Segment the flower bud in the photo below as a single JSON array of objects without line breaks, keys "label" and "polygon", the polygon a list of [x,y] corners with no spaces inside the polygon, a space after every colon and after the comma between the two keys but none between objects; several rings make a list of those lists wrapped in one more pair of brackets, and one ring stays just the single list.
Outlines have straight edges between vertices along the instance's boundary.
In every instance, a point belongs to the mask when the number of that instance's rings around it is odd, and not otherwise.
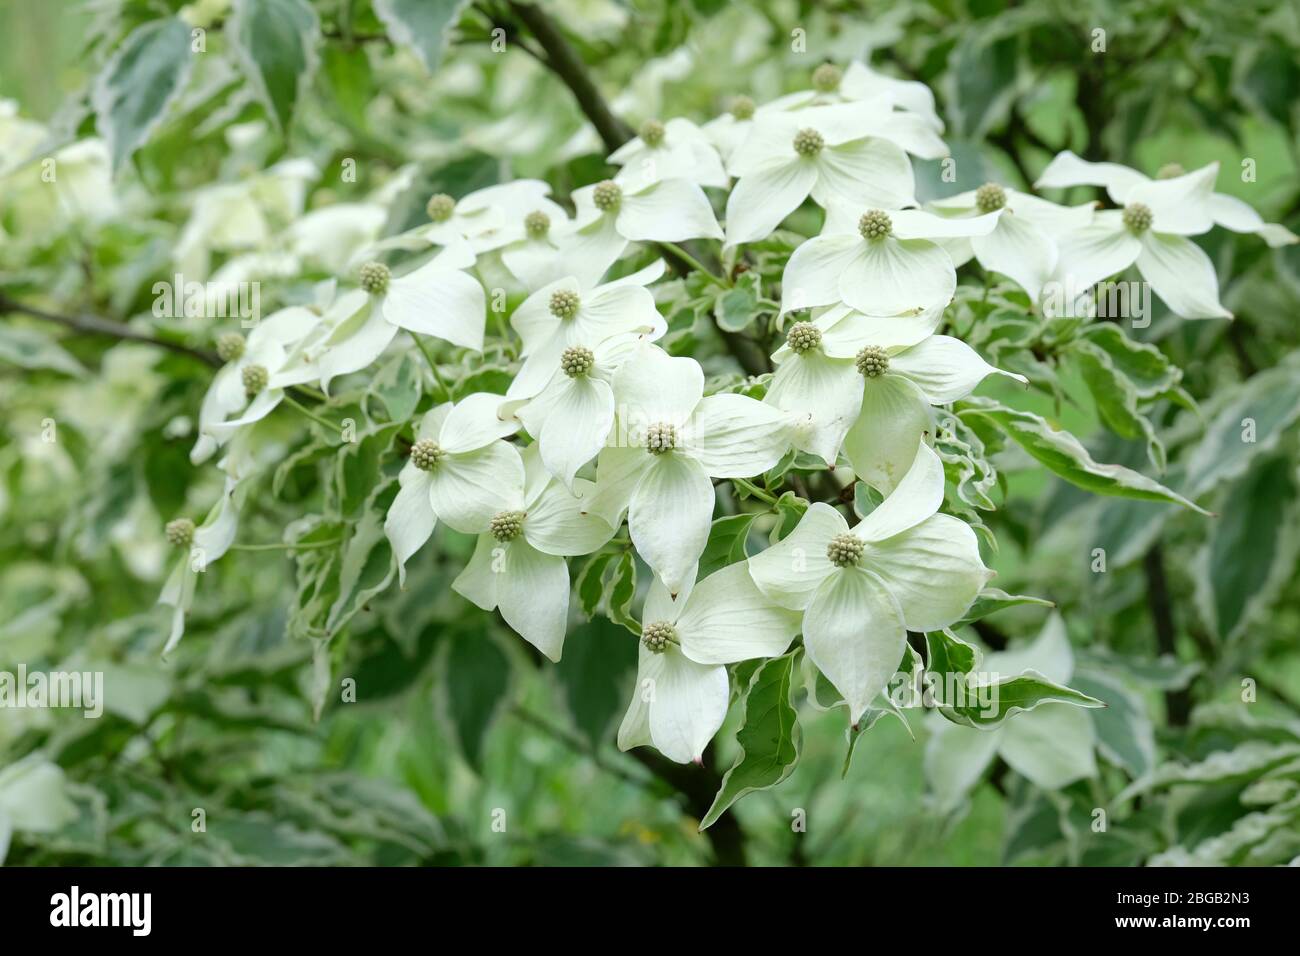
[{"label": "flower bud", "polygon": [[1006,204],[1007,199],[1005,189],[997,183],[989,182],[977,188],[975,199],[977,207],[981,213],[990,213],[1003,208]]},{"label": "flower bud", "polygon": [[677,642],[677,633],[672,624],[664,621],[650,622],[643,628],[642,639],[645,646],[650,652],[658,654],[665,652],[669,644]]},{"label": "flower bud", "polygon": [[869,240],[877,240],[882,239],[890,235],[892,231],[892,221],[888,214],[881,210],[869,210],[859,220],[859,231],[863,238]]},{"label": "flower bud", "polygon": [[574,378],[587,375],[594,364],[594,353],[590,349],[580,346],[565,348],[561,358],[561,368],[567,376]]},{"label": "flower bud", "polygon": [[642,124],[639,131],[640,137],[645,144],[651,147],[656,147],[662,144],[665,134],[665,128],[663,123],[656,119],[649,119]]},{"label": "flower bud", "polygon": [[820,329],[808,322],[798,322],[791,326],[787,334],[787,344],[794,352],[801,354],[821,345],[822,333]]},{"label": "flower bud", "polygon": [[1122,222],[1133,232],[1139,234],[1149,229],[1153,221],[1153,215],[1151,209],[1146,204],[1134,202],[1126,206],[1122,215]]},{"label": "flower bud", "polygon": [[453,214],[455,207],[455,200],[450,195],[443,193],[432,195],[426,205],[426,211],[429,217],[433,222],[440,223],[448,221]]},{"label": "flower bud", "polygon": [[593,202],[597,209],[603,212],[607,212],[617,210],[621,204],[622,190],[618,184],[611,180],[605,180],[596,185],[593,192]]},{"label": "flower bud", "polygon": [[730,110],[731,115],[738,121],[750,120],[753,116],[755,111],[755,104],[752,98],[742,95],[736,97],[731,101]]},{"label": "flower bud", "polygon": [[358,271],[359,285],[366,292],[373,295],[382,295],[387,291],[391,276],[391,272],[387,266],[377,261],[371,261],[362,265]]},{"label": "flower bud", "polygon": [[570,319],[574,317],[579,309],[580,301],[578,293],[565,289],[559,289],[552,293],[549,305],[550,312],[557,318]]},{"label": "flower bud", "polygon": [[858,352],[855,360],[858,371],[866,378],[874,378],[883,375],[889,367],[889,360],[888,353],[882,348],[878,346],[866,346]]},{"label": "flower bud", "polygon": [[824,63],[816,68],[812,75],[812,86],[820,92],[828,93],[836,91],[840,86],[842,74],[838,67],[830,63]]},{"label": "flower bud", "polygon": [[428,438],[421,438],[411,447],[410,460],[417,468],[423,471],[431,471],[447,454],[435,440]]},{"label": "flower bud", "polygon": [[247,399],[251,399],[267,387],[269,380],[269,374],[265,366],[257,364],[251,364],[244,367],[241,371],[241,377]]},{"label": "flower bud", "polygon": [[168,522],[165,526],[165,535],[169,544],[178,547],[188,547],[192,542],[196,527],[194,522],[188,518],[178,518]]},{"label": "flower bud", "polygon": [[216,338],[216,348],[218,355],[222,361],[227,363],[235,361],[242,357],[245,351],[245,340],[240,333],[224,333]]},{"label": "flower bud", "polygon": [[521,534],[525,511],[504,511],[498,513],[491,518],[489,524],[489,531],[498,542],[505,543],[515,539]]},{"label": "flower bud", "polygon": [[831,563],[838,567],[847,567],[857,564],[863,553],[865,545],[863,541],[851,533],[847,532],[838,534],[832,538],[827,547],[827,556]]},{"label": "flower bud", "polygon": [[801,156],[810,157],[817,155],[824,148],[824,139],[818,131],[810,128],[804,128],[797,132],[793,141],[793,150]]},{"label": "flower bud", "polygon": [[646,447],[648,452],[655,455],[660,455],[672,450],[677,447],[678,435],[676,426],[669,423],[660,422],[649,425],[646,432]]}]

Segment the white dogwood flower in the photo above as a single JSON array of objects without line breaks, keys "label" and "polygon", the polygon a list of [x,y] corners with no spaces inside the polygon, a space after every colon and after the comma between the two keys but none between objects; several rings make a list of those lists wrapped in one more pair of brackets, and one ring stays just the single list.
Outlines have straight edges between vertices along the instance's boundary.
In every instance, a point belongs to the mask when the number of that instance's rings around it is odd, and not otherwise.
[{"label": "white dogwood flower", "polygon": [[[1079,185],[1104,186],[1112,201],[1121,206],[1128,204],[1132,190],[1155,181],[1171,179],[1184,175],[1203,174],[1211,168],[1217,177],[1217,163],[1187,174],[1179,164],[1170,164],[1161,168],[1154,180],[1141,172],[1119,164],[1086,161],[1069,151],[1063,151],[1055,157],[1035,183],[1035,188],[1061,188]],[[1211,191],[1208,197],[1201,196],[1214,223],[1235,232],[1259,235],[1269,246],[1278,247],[1299,242],[1300,238],[1284,226],[1266,222],[1250,205],[1235,197]],[[1142,201],[1140,194],[1135,201]]]},{"label": "white dogwood flower", "polygon": [[575,490],[574,477],[579,468],[596,457],[606,443],[614,422],[615,402],[612,384],[614,374],[624,361],[638,350],[641,342],[652,340],[662,333],[661,328],[651,333],[621,333],[605,339],[592,346],[574,345],[565,348],[548,384],[515,413],[529,433],[535,437],[542,461],[549,472],[570,490]]},{"label": "white dogwood flower", "polygon": [[968,218],[1005,209],[992,231],[984,235],[947,240],[942,243],[958,268],[974,256],[984,269],[1008,276],[1024,289],[1033,302],[1037,302],[1045,284],[1053,277],[1059,257],[1056,239],[1087,227],[1092,221],[1095,207],[1093,202],[1071,207],[1059,205],[990,181],[977,189],[933,201],[930,205],[941,215]]},{"label": "white dogwood flower", "polygon": [[813,71],[811,88],[787,94],[764,105],[758,112],[803,110],[820,106],[862,101],[880,102],[900,111],[907,119],[915,118],[937,133],[943,131],[944,125],[937,112],[933,92],[922,82],[897,79],[873,70],[861,61],[853,61],[843,72],[833,64],[822,64]]},{"label": "white dogwood flower", "polygon": [[[565,557],[593,553],[613,537],[614,529],[599,517],[581,512],[579,499],[546,472],[534,445],[523,452],[525,479],[523,488],[514,489],[499,510],[478,525],[480,533],[473,556],[451,588],[487,612],[499,608],[507,624],[553,661],[560,661],[568,619],[570,579]],[[581,492],[590,490],[591,482],[578,481],[575,489]]]},{"label": "white dogwood flower", "polygon": [[[198,464],[207,460],[235,429],[263,418],[278,405],[283,395],[282,387],[271,387],[272,380],[288,360],[288,350],[321,323],[321,315],[309,309],[295,306],[280,310],[259,321],[245,339],[239,332],[229,332],[218,337],[216,350],[225,363],[216,374],[203,400],[199,414],[199,435],[190,454],[191,463]],[[234,421],[227,421],[229,415],[243,411]]]},{"label": "white dogwood flower", "polygon": [[176,647],[184,633],[186,616],[192,604],[199,575],[227,552],[237,533],[242,491],[238,477],[227,474],[221,498],[211,510],[203,524],[197,526],[190,519],[180,518],[170,521],[165,528],[168,542],[180,550],[181,554],[168,577],[157,603],[173,607],[171,630],[162,652],[164,657]]},{"label": "white dogwood flower", "polygon": [[871,135],[874,112],[856,103],[797,112],[765,114],[757,118],[747,139],[732,155],[729,164],[731,173],[739,178],[726,204],[727,245],[736,245],[764,238],[809,197],[826,210],[841,205],[864,209],[876,206],[895,208],[914,204],[914,178],[910,161],[903,150],[891,142]]},{"label": "white dogwood flower", "polygon": [[689,180],[678,178],[656,180],[643,174],[636,174],[623,181],[607,180],[575,190],[572,195],[576,210],[575,220],[557,239],[570,272],[593,285],[622,254],[629,242],[676,242],[700,238],[722,238],[722,233],[708,199],[700,187]]},{"label": "white dogwood flower", "polygon": [[789,447],[789,415],[774,407],[734,393],[703,397],[703,371],[695,359],[671,356],[656,346],[644,343],[637,354],[628,359],[614,376],[613,389],[617,412],[614,434],[597,459],[597,490],[588,498],[587,508],[617,527],[627,509],[630,534],[638,552],[674,594],[683,586],[707,541],[715,498],[711,477],[750,477],[773,467]]},{"label": "white dogwood flower", "polygon": [[491,186],[472,192],[458,200],[445,193],[434,194],[426,203],[426,210],[431,222],[412,230],[412,234],[430,244],[445,246],[468,240],[476,250],[475,242],[498,231],[520,215],[534,209],[554,205],[548,200],[552,188],[545,181],[525,179]]},{"label": "white dogwood flower", "polygon": [[725,163],[729,163],[732,155],[748,136],[753,127],[756,108],[754,101],[749,96],[738,96],[732,100],[728,111],[707,122],[701,129],[716,149]]},{"label": "white dogwood flower", "polygon": [[642,123],[638,135],[614,151],[608,158],[610,163],[624,167],[615,178],[615,182],[626,182],[629,176],[658,180],[680,178],[701,186],[725,188],[730,182],[717,151],[702,130],[691,121],[681,118],[665,120],[649,119]]},{"label": "white dogwood flower", "polygon": [[524,468],[516,449],[502,439],[519,429],[518,419],[502,417],[502,396],[475,392],[453,405],[448,402],[434,407],[421,418],[408,461],[399,474],[400,488],[387,513],[384,528],[398,563],[400,583],[404,586],[405,562],[427,541],[439,519],[461,533],[478,534],[495,514],[509,509],[524,492]]},{"label": "white dogwood flower", "polygon": [[[995,757],[1000,755],[1012,769],[1042,789],[1054,790],[1097,773],[1095,754],[1096,733],[1092,715],[1087,710],[1071,704],[1049,701],[987,730],[960,726],[936,714],[923,760],[926,776],[943,810],[957,807]],[[978,670],[993,680],[1015,677],[1031,670],[1058,684],[1068,685],[1074,669],[1073,655],[1061,616],[1053,612],[1037,638],[1029,646],[986,655]]]},{"label": "white dogwood flower", "polygon": [[[1138,181],[1139,173],[1114,164],[1100,164],[1114,169],[1077,174],[1110,180],[1115,194],[1123,196],[1123,208],[1096,212],[1091,226],[1062,236],[1059,241],[1060,256],[1055,278],[1066,288],[1082,293],[1100,281],[1135,265],[1142,277],[1173,312],[1185,318],[1232,318],[1220,302],[1216,270],[1208,255],[1188,237],[1208,232],[1215,224],[1211,199],[1218,166],[1216,162],[1197,171],[1168,179]],[[1058,158],[1037,185],[1066,185],[1079,177],[1069,174],[1078,160]]]},{"label": "white dogwood flower", "polygon": [[946,627],[960,618],[992,574],[982,563],[975,534],[966,523],[937,511],[944,498],[944,471],[937,454],[920,442],[910,471],[886,499],[851,530],[840,513],[825,503],[815,502],[787,538],[748,560],[751,576],[764,595],[783,606],[803,611],[802,629],[808,656],[849,704],[851,722],[855,723],[896,671],[903,655],[907,630],[926,631]]},{"label": "white dogwood flower", "polygon": [[951,299],[957,283],[952,259],[935,240],[988,235],[996,226],[1001,210],[968,219],[948,219],[918,210],[866,210],[855,217],[847,207],[831,207],[822,234],[803,243],[791,256],[783,272],[782,314],[791,310],[843,303],[866,315],[896,315],[945,307]]},{"label": "white dogwood flower", "polygon": [[645,334],[657,339],[666,329],[666,323],[658,311],[652,293],[645,287],[662,276],[665,268],[663,260],[657,260],[638,272],[601,285],[589,285],[573,274],[540,288],[519,305],[511,317],[511,323],[521,339],[524,363],[506,393],[513,399],[531,398],[540,392],[559,370],[564,351],[571,347],[591,348],[608,338],[623,333]]},{"label": "white dogwood flower", "polygon": [[743,561],[726,567],[695,584],[693,570],[674,600],[668,587],[658,578],[652,583],[643,609],[637,678],[633,696],[618,733],[618,747],[625,751],[640,745],[652,745],[675,762],[700,761],[703,751],[725,719],[730,690],[725,664],[749,659],[779,656],[786,651],[799,628],[799,613],[771,603],[756,588]]}]

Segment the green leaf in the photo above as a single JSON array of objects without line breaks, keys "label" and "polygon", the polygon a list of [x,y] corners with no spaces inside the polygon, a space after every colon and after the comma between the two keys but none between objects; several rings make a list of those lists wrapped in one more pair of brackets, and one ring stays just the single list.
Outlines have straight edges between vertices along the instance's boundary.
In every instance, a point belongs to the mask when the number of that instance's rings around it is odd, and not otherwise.
[{"label": "green leaf", "polygon": [[603,742],[614,718],[627,705],[623,695],[625,676],[635,668],[637,659],[637,645],[624,628],[600,616],[572,630],[565,639],[564,654],[555,669],[575,724],[595,746]]},{"label": "green leaf", "polygon": [[1246,782],[1255,779],[1272,769],[1300,757],[1300,743],[1273,744],[1257,741],[1248,741],[1232,749],[1215,752],[1199,762],[1188,764],[1169,762],[1162,764],[1146,777],[1136,781],[1118,795],[1113,802],[1117,804],[1125,802],[1138,794],[1183,784],[1196,784],[1203,785]]},{"label": "green leaf", "polygon": [[979,650],[974,646],[958,638],[949,630],[926,632],[927,652],[927,670],[941,677],[969,674],[979,663],[981,656]]},{"label": "green leaf", "polygon": [[383,23],[390,38],[397,44],[409,48],[420,60],[428,72],[433,73],[438,69],[448,41],[448,33],[459,19],[462,12],[469,4],[469,0],[373,0],[374,12]]},{"label": "green leaf", "polygon": [[808,509],[809,502],[790,491],[783,493],[774,506],[778,519],[774,525],[769,537],[770,543],[774,544],[783,539],[796,527]]},{"label": "green leaf", "polygon": [[946,699],[939,707],[940,713],[954,723],[978,729],[987,729],[997,726],[1018,713],[1030,711],[1045,703],[1066,703],[1084,707],[1105,707],[1105,703],[1079,691],[1052,681],[1033,670],[1026,670],[1023,674],[996,681],[966,683],[949,703]]},{"label": "green leaf", "polygon": [[626,627],[639,635],[641,630],[639,623],[632,616],[629,609],[636,592],[636,563],[631,550],[622,552],[614,566],[609,589],[608,611],[611,620]]},{"label": "green leaf", "polygon": [[481,770],[483,744],[488,729],[502,709],[510,684],[510,661],[492,638],[482,633],[456,634],[447,641],[440,662],[442,692],[447,715],[453,726],[463,755],[472,767]]},{"label": "green leaf", "polygon": [[1077,673],[1071,680],[1078,690],[1098,699],[1105,700],[1107,707],[1089,710],[1097,737],[1097,746],[1109,761],[1122,767],[1133,777],[1139,777],[1150,770],[1154,763],[1156,751],[1153,725],[1140,696],[1132,692],[1119,679],[1100,672]]},{"label": "green leaf", "polygon": [[1085,341],[1106,353],[1116,370],[1124,376],[1141,399],[1156,398],[1176,387],[1182,379],[1182,372],[1155,346],[1130,339],[1120,326],[1113,323],[1099,322],[1085,327],[1082,334]]},{"label": "green leaf", "polygon": [[96,113],[98,130],[107,142],[114,171],[118,170],[135,151],[147,141],[185,85],[193,64],[190,48],[190,28],[179,17],[148,21],[132,31],[100,72],[93,86],[91,99]]},{"label": "green leaf", "polygon": [[735,286],[720,293],[714,305],[714,316],[719,326],[724,330],[730,332],[740,332],[754,321],[761,312],[761,277],[753,270],[740,274],[736,282]]},{"label": "green leaf", "polygon": [[1108,353],[1089,342],[1081,340],[1075,343],[1069,352],[1080,370],[1083,380],[1092,396],[1102,420],[1110,430],[1121,437],[1132,440],[1145,440],[1150,463],[1159,471],[1163,471],[1166,464],[1165,450],[1150,421],[1139,411],[1137,390],[1127,376],[1118,370]]},{"label": "green leaf", "polygon": [[1045,599],[1027,595],[1013,595],[996,588],[985,588],[977,597],[962,619],[956,626],[967,624],[1009,607],[1024,605],[1034,605],[1054,608],[1054,603]]},{"label": "green leaf", "polygon": [[235,0],[229,28],[230,41],[250,85],[275,125],[282,132],[288,129],[298,100],[318,62],[317,48],[320,41],[320,27],[317,15],[306,0]]},{"label": "green leaf", "polygon": [[718,570],[747,558],[746,541],[754,521],[758,516],[755,512],[722,517],[713,521],[707,543],[700,560],[697,578],[702,580]]},{"label": "green leaf", "polygon": [[596,614],[605,592],[604,575],[606,569],[616,555],[611,552],[599,552],[590,557],[580,570],[576,585],[576,589],[583,614],[589,619]]},{"label": "green leaf", "polygon": [[1018,36],[1004,35],[1000,29],[970,27],[962,32],[962,38],[951,55],[949,75],[951,111],[955,120],[955,132],[971,138],[978,138],[1000,123],[1015,96],[1019,54]]},{"label": "green leaf", "polygon": [[792,699],[796,658],[800,650],[796,648],[783,656],[769,660],[756,670],[748,684],[744,701],[744,723],[735,736],[742,752],[724,776],[718,793],[700,825],[701,831],[710,826],[733,804],[748,793],[777,785],[789,776],[798,760],[801,744],[801,731]]},{"label": "green leaf", "polygon": [[962,419],[977,418],[990,422],[1018,443],[1033,457],[1066,481],[1097,494],[1177,503],[1205,515],[1210,514],[1191,501],[1157,482],[1123,466],[1096,462],[1080,442],[1070,433],[1053,429],[1042,417],[1031,413],[1008,408],[990,400],[977,398],[968,400],[958,414]]},{"label": "green leaf", "polygon": [[1291,580],[1300,544],[1297,523],[1296,491],[1292,477],[1293,464],[1283,455],[1257,461],[1249,471],[1226,489],[1222,516],[1214,523],[1208,543],[1202,548],[1196,571],[1196,597],[1203,616],[1216,635],[1225,640],[1234,640],[1271,605],[1286,584]]}]

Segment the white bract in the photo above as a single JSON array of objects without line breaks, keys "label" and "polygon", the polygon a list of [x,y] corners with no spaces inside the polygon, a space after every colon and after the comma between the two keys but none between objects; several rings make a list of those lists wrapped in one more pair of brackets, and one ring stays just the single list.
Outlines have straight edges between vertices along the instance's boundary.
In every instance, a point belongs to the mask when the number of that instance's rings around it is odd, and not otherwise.
[{"label": "white bract", "polygon": [[614,179],[622,184],[630,179],[643,178],[654,181],[681,178],[701,186],[725,188],[730,182],[717,151],[702,130],[688,119],[676,118],[663,122],[652,118],[641,125],[639,134],[608,156],[610,163],[624,167]]},{"label": "white bract", "polygon": [[[924,761],[926,776],[942,810],[957,806],[996,756],[1001,756],[1014,770],[1041,788],[1055,790],[1081,779],[1097,775],[1094,751],[1096,736],[1092,715],[1086,710],[1067,703],[1050,701],[1013,716],[989,730],[972,729],[940,718],[932,723]],[[1073,674],[1073,655],[1061,617],[1053,612],[1035,641],[1025,647],[987,655],[978,669],[992,682],[1034,671],[1056,684],[1067,685]]]},{"label": "white bract", "polygon": [[171,631],[162,652],[164,657],[174,649],[184,635],[185,619],[192,602],[199,575],[226,553],[237,534],[239,514],[244,487],[234,475],[227,475],[222,496],[202,524],[196,527],[192,521],[183,518],[170,521],[166,529],[169,542],[182,551],[167,579],[158,600],[159,604],[173,607]]},{"label": "white bract", "polygon": [[509,398],[530,398],[539,393],[560,369],[563,352],[570,347],[592,348],[613,336],[625,333],[643,334],[657,339],[667,328],[656,307],[653,295],[645,286],[663,276],[664,261],[657,261],[635,273],[601,285],[586,284],[576,275],[570,275],[542,287],[527,298],[514,312],[510,321],[523,342],[524,362],[508,391]]},{"label": "white bract", "polygon": [[898,669],[906,642],[906,631],[936,630],[958,621],[992,574],[982,562],[974,532],[963,521],[937,512],[944,495],[944,467],[933,451],[921,443],[910,471],[881,505],[851,529],[840,512],[821,502],[814,503],[794,530],[779,543],[748,560],[750,572],[757,586],[768,598],[785,607],[803,611],[802,631],[809,657],[847,702],[854,724]]},{"label": "white bract", "polygon": [[461,533],[478,534],[498,512],[507,511],[524,493],[524,468],[518,451],[502,439],[519,429],[519,421],[502,417],[502,396],[476,392],[455,403],[438,405],[422,416],[409,460],[399,475],[400,490],[389,508],[384,527],[398,563],[400,583],[405,584],[405,562],[429,539],[439,519]]},{"label": "white bract", "polygon": [[[1207,232],[1215,225],[1211,200],[1218,166],[1216,162],[1194,172],[1163,180],[1146,180],[1134,171],[1114,166],[1132,176],[1093,171],[1091,178],[1109,178],[1115,193],[1123,196],[1123,208],[1097,212],[1091,225],[1063,236],[1059,241],[1060,257],[1055,278],[1076,295],[1133,265],[1172,311],[1185,318],[1232,318],[1219,301],[1217,273],[1209,257],[1189,237]],[[1067,175],[1078,162],[1058,157],[1036,185],[1063,185],[1079,183],[1077,175]]]},{"label": "white bract", "polygon": [[690,572],[674,599],[668,587],[658,578],[652,584],[643,609],[637,676],[632,699],[617,735],[620,750],[650,744],[678,763],[697,761],[725,718],[730,690],[725,664],[743,660],[779,656],[786,651],[799,628],[799,614],[771,603],[756,589],[743,562],[727,566],[694,585],[695,571]]},{"label": "white bract", "polygon": [[821,235],[806,241],[791,256],[783,273],[782,312],[842,303],[866,315],[898,315],[946,307],[956,287],[955,267],[949,255],[935,240],[988,235],[996,226],[1001,210],[968,219],[948,219],[918,210],[893,210],[831,207]]},{"label": "white bract", "polygon": [[906,153],[892,142],[872,135],[876,114],[866,106],[850,104],[787,113],[775,113],[757,117],[747,138],[730,157],[729,169],[739,179],[729,198],[726,213],[728,246],[763,239],[810,196],[825,210],[837,206],[865,209],[875,207],[896,208],[914,204],[914,176]]},{"label": "white bract", "polygon": [[[568,621],[570,578],[565,556],[586,554],[599,549],[614,535],[614,528],[599,517],[581,512],[581,501],[546,472],[534,445],[523,453],[525,481],[521,490],[511,486],[502,508],[482,523],[473,557],[452,585],[454,590],[487,612],[499,608],[507,624],[554,662],[560,660]],[[575,489],[580,493],[591,490],[590,481],[577,481]]]},{"label": "white bract", "polygon": [[1037,302],[1044,286],[1054,274],[1058,260],[1057,237],[1085,228],[1093,219],[1094,203],[1071,207],[1062,206],[996,183],[988,183],[980,188],[935,201],[929,205],[943,215],[965,218],[1005,209],[992,230],[986,234],[949,240],[942,243],[958,268],[973,256],[984,269],[1008,276],[1023,288],[1033,301]]},{"label": "white bract", "polygon": [[745,396],[724,393],[703,398],[703,373],[698,363],[688,358],[673,358],[656,346],[646,344],[615,373],[613,385],[617,414],[614,432],[597,459],[597,487],[586,508],[616,526],[627,509],[630,534],[639,554],[674,594],[685,584],[707,541],[715,498],[711,477],[734,478],[753,476],[773,467],[789,447],[789,415]]},{"label": "white bract", "polygon": [[[277,406],[283,397],[283,388],[273,383],[288,359],[289,349],[321,323],[321,315],[304,307],[290,307],[276,312],[260,321],[245,339],[239,333],[231,332],[218,336],[218,354],[227,361],[214,377],[202,403],[199,414],[199,435],[190,454],[191,461],[196,464],[206,461],[236,429],[263,418]],[[231,421],[228,416],[240,412],[239,416]]]}]

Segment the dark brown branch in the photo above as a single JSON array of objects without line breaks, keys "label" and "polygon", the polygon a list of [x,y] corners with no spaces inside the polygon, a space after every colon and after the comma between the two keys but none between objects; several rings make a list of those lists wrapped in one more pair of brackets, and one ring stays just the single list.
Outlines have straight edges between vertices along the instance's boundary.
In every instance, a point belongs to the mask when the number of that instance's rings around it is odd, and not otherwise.
[{"label": "dark brown branch", "polygon": [[[1144,556],[1144,569],[1147,581],[1147,591],[1148,605],[1155,630],[1158,654],[1176,656],[1176,627],[1171,604],[1161,546],[1158,540]],[[1186,689],[1165,691],[1165,700],[1168,720],[1171,726],[1186,726],[1190,714],[1191,704],[1190,695]]]},{"label": "dark brown branch", "polygon": [[582,111],[592,123],[608,151],[612,152],[632,138],[633,134],[629,126],[614,114],[590,78],[582,61],[554,22],[541,8],[529,3],[518,3],[511,0],[509,7],[514,14],[527,28],[545,51],[545,65],[561,79],[573,94]]},{"label": "dark brown branch", "polygon": [[19,313],[61,325],[76,332],[147,344],[192,357],[215,367],[221,366],[222,362],[214,352],[196,348],[177,342],[159,338],[151,334],[137,330],[121,322],[87,315],[63,315],[14,300],[0,292],[0,313],[7,312]]}]

